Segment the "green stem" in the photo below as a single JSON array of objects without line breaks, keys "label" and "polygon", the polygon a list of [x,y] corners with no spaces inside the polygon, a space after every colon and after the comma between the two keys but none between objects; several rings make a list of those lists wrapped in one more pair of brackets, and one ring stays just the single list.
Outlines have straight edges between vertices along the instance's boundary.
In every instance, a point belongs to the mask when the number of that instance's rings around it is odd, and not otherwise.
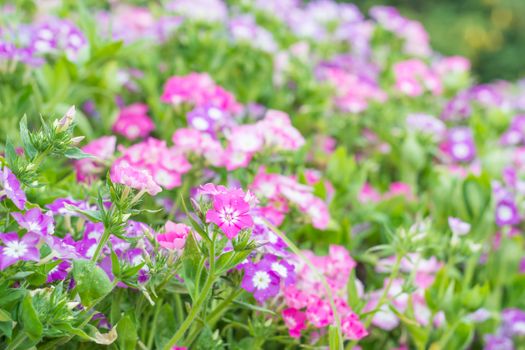
[{"label": "green stem", "polygon": [[97,261],[101,253],[103,248],[107,242],[111,234],[111,232],[105,228],[103,233],[97,246],[94,254],[91,260],[95,262]]},{"label": "green stem", "polygon": [[152,347],[156,330],[159,313],[160,313],[163,300],[160,298],[157,302],[153,319],[153,322],[149,336],[147,344],[147,349],[152,349]]},{"label": "green stem", "polygon": [[209,273],[202,291],[197,300],[193,305],[190,311],[185,320],[177,331],[164,347],[163,350],[169,350],[178,343],[188,329],[194,321],[201,309],[207,299],[212,287],[215,280],[215,233],[214,238],[210,243],[209,256],[210,263]]},{"label": "green stem", "polygon": [[[213,327],[236,297],[240,295],[244,291],[241,289],[237,289],[232,293],[225,299],[214,309],[209,314],[206,321],[209,326]],[[202,329],[202,323],[193,328],[187,338],[186,342],[185,342],[188,347],[194,342],[196,337],[198,336]]]}]

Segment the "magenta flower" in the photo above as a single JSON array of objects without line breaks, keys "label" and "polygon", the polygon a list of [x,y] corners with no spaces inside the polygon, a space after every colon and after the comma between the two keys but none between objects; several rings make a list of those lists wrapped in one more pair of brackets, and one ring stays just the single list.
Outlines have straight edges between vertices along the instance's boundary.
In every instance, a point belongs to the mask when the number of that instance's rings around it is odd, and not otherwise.
[{"label": "magenta flower", "polygon": [[275,272],[271,270],[271,266],[268,262],[262,261],[257,264],[251,264],[246,267],[244,276],[241,285],[246,291],[253,293],[254,298],[260,303],[262,303],[269,298],[278,294],[279,290],[279,277]]},{"label": "magenta flower", "polygon": [[501,227],[507,225],[515,225],[520,222],[520,218],[516,204],[513,200],[507,199],[503,199],[498,202],[496,206],[495,217],[496,224]]},{"label": "magenta flower", "polygon": [[242,197],[237,195],[234,193],[229,193],[227,194],[220,194],[214,197],[213,204],[213,208],[206,213],[206,221],[208,222],[215,223],[224,233],[230,240],[237,235],[240,230],[252,227],[253,225],[253,220],[249,213],[250,207],[248,203]]},{"label": "magenta flower", "polygon": [[341,326],[343,333],[347,339],[356,340],[362,339],[368,335],[367,330],[361,322],[356,314],[351,312],[347,315],[341,320]]},{"label": "magenta flower", "polygon": [[47,278],[47,283],[52,283],[52,282],[64,280],[67,277],[69,269],[71,268],[71,264],[67,261],[63,261],[59,263],[59,264],[49,271]]},{"label": "magenta flower", "polygon": [[180,223],[175,223],[171,221],[167,221],[165,225],[165,234],[157,234],[157,240],[160,246],[167,249],[172,250],[179,250],[184,248],[185,242],[187,237],[190,232],[190,227],[184,224]]},{"label": "magenta flower", "polygon": [[26,234],[20,239],[17,233],[12,232],[10,233],[4,233],[0,234],[0,239],[4,245],[0,247],[0,270],[3,270],[9,266],[14,264],[19,261],[40,261],[40,254],[37,245],[41,239],[37,234],[30,232]]},{"label": "magenta flower", "polygon": [[1,183],[6,196],[15,204],[18,209],[23,210],[26,202],[26,196],[24,192],[21,188],[19,181],[16,177],[8,167],[4,167],[0,179],[0,183]]},{"label": "magenta flower", "polygon": [[24,214],[20,213],[11,213],[11,214],[21,227],[25,229],[29,232],[45,235],[54,233],[54,220],[52,215],[50,212],[45,214],[38,208],[32,208]]},{"label": "magenta flower", "polygon": [[287,308],[282,311],[282,316],[285,323],[288,328],[290,336],[294,338],[300,338],[301,331],[306,328],[305,321],[306,321],[306,317],[305,313],[293,308]]},{"label": "magenta flower", "polygon": [[117,140],[115,136],[104,136],[90,142],[81,149],[86,153],[95,156],[97,159],[87,158],[75,161],[74,164],[76,171],[78,181],[90,182],[96,178],[96,176],[101,174],[105,170],[104,162],[110,159],[114,154]]},{"label": "magenta flower", "polygon": [[136,103],[129,106],[122,108],[116,121],[113,126],[113,131],[118,134],[122,135],[128,139],[131,140],[148,136],[150,132],[154,130],[155,126],[153,122],[147,114],[148,108],[147,104]]}]

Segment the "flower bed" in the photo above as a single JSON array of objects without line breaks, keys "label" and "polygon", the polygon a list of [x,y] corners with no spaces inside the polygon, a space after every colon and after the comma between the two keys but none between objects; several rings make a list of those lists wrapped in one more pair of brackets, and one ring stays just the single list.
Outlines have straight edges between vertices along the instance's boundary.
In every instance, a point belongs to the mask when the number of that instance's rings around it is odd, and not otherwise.
[{"label": "flower bed", "polygon": [[341,349],[521,349],[525,343],[525,254],[522,229],[525,168],[525,84],[500,81],[477,86],[464,57],[445,57],[432,50],[422,24],[401,16],[393,7],[375,6],[365,15],[354,5],[321,0],[304,4],[294,1],[173,0],[141,6],[121,2],[51,3],[2,7],[0,35],[0,170],[0,346],[7,349],[88,349],[106,346],[117,349],[291,349],[299,347]]}]

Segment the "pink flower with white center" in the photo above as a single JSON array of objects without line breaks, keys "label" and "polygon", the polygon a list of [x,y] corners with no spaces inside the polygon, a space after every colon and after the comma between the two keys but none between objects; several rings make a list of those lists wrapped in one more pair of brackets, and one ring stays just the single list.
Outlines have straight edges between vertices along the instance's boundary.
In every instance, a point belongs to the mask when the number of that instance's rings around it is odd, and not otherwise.
[{"label": "pink flower with white center", "polygon": [[30,232],[27,233],[20,239],[17,233],[12,232],[10,233],[4,233],[0,234],[0,241],[2,241],[5,246],[0,246],[0,270],[3,270],[9,266],[12,265],[21,260],[28,261],[40,261],[40,253],[37,246],[40,240],[40,236],[38,234]]},{"label": "pink flower with white center", "polygon": [[306,317],[305,313],[293,308],[287,308],[282,311],[282,316],[285,323],[289,330],[290,336],[294,338],[300,338],[301,331],[306,328],[306,323],[305,325]]},{"label": "pink flower with white center", "polygon": [[238,151],[228,147],[225,151],[223,155],[223,163],[226,168],[226,170],[231,171],[240,168],[244,168],[248,166],[252,158],[252,153],[246,153],[242,151]]},{"label": "pink flower with white center", "polygon": [[240,230],[252,227],[253,225],[253,220],[249,213],[250,207],[248,203],[239,195],[231,193],[216,195],[213,200],[213,208],[208,210],[206,214],[206,221],[216,224],[224,233],[229,239],[234,238]]},{"label": "pink flower with white center", "polygon": [[138,190],[147,192],[153,196],[162,191],[162,188],[155,182],[150,174],[145,170],[132,167],[129,163],[124,160],[116,162],[111,169],[110,177],[113,182],[122,184]]},{"label": "pink flower with white center", "polygon": [[119,115],[112,128],[114,132],[123,136],[130,140],[134,140],[138,138],[142,138],[147,136],[154,130],[155,126],[153,122],[147,114],[148,110],[148,105],[140,103],[136,103],[121,109]]},{"label": "pink flower with white center", "polygon": [[165,225],[165,234],[158,234],[156,238],[160,246],[167,249],[172,250],[179,250],[184,248],[185,242],[187,237],[190,232],[190,227],[184,224],[180,223],[175,223],[171,221],[167,221]]},{"label": "pink flower with white center", "polygon": [[296,150],[300,148],[304,145],[305,141],[303,137],[297,129],[292,125],[288,114],[281,111],[273,110],[269,110],[263,120],[254,125],[262,132],[266,148],[267,147],[273,147],[284,150]]},{"label": "pink flower with white center", "polygon": [[227,137],[229,141],[229,147],[233,150],[242,152],[247,153],[251,153],[258,152],[262,150],[264,144],[264,140],[260,128],[256,125],[242,125],[233,128],[230,133]]}]

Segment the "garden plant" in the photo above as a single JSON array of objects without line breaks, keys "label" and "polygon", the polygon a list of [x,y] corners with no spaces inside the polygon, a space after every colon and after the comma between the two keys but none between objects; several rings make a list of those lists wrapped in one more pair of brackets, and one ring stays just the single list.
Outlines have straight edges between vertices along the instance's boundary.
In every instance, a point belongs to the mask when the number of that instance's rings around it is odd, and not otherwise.
[{"label": "garden plant", "polygon": [[305,2],[297,0],[33,1],[1,2],[0,12],[0,349],[148,349],[356,349],[437,350],[473,349],[502,350],[525,349],[525,146],[525,81],[478,84],[467,59],[433,52],[424,26],[389,7],[377,5],[364,14],[353,4],[324,0]]}]

